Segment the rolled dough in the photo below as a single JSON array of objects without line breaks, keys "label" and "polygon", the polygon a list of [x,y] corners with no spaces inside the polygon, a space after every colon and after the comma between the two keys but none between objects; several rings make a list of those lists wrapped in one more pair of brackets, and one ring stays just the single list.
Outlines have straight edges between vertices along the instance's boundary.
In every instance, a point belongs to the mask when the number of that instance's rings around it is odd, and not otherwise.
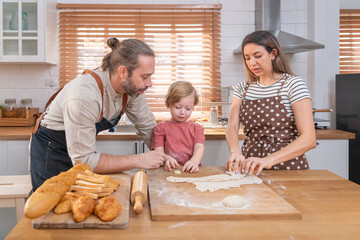
[{"label": "rolled dough", "polygon": [[167,177],[167,181],[179,183],[191,183],[195,185],[198,190],[202,192],[207,191],[213,192],[222,189],[228,189],[234,187],[239,187],[244,184],[258,184],[263,183],[261,179],[253,175],[237,174],[231,172],[227,172],[224,174],[212,175],[204,177],[175,177],[171,176]]},{"label": "rolled dough", "polygon": [[223,205],[229,208],[240,208],[244,206],[245,205],[245,201],[244,198],[238,195],[232,195],[223,199]]}]

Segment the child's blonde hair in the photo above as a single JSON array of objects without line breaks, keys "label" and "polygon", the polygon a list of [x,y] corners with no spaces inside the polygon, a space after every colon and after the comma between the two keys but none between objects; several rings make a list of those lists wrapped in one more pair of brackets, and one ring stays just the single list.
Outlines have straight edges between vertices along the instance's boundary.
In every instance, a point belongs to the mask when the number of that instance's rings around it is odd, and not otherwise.
[{"label": "child's blonde hair", "polygon": [[197,105],[199,100],[198,101],[198,96],[196,91],[195,89],[191,83],[186,81],[175,81],[169,88],[166,97],[165,103],[166,107],[169,107],[180,101],[180,99],[188,96],[194,93],[194,105]]}]

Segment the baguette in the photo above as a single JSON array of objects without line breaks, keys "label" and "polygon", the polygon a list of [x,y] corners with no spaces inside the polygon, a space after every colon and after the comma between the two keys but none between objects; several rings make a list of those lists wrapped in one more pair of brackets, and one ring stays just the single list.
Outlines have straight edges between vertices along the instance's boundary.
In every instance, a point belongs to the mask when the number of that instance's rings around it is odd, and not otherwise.
[{"label": "baguette", "polygon": [[87,164],[78,164],[72,168],[67,171],[62,173],[47,180],[28,198],[24,207],[24,215],[31,219],[39,217],[49,212],[59,203],[61,199],[69,189],[76,181],[76,176],[80,173],[84,173],[85,170],[92,170]]},{"label": "baguette", "polygon": [[103,183],[94,183],[83,180],[77,180],[76,183],[76,185],[87,187],[94,188],[94,187],[98,187],[105,188],[105,184]]},{"label": "baguette", "polygon": [[77,191],[93,193],[98,193],[102,191],[102,187],[88,187],[77,185],[73,185],[70,187],[70,191],[74,191],[78,192]]},{"label": "baguette", "polygon": [[86,170],[85,173],[87,175],[98,178],[107,179],[111,179],[111,177],[109,176],[97,174],[92,172],[93,171]]},{"label": "baguette", "polygon": [[99,178],[87,175],[82,174],[78,174],[76,178],[78,180],[83,180],[94,183],[104,183],[104,179],[103,178]]},{"label": "baguette", "polygon": [[83,191],[77,191],[76,193],[82,196],[92,197],[90,198],[94,199],[98,199],[98,194],[94,193],[91,193]]},{"label": "baguette", "polygon": [[103,197],[112,195],[112,192],[100,192],[99,194],[98,192],[98,197]]},{"label": "baguette", "polygon": [[39,217],[47,213],[57,205],[61,199],[62,196],[58,193],[54,192],[34,192],[26,202],[25,206],[24,207],[24,214],[26,217],[31,219]]}]

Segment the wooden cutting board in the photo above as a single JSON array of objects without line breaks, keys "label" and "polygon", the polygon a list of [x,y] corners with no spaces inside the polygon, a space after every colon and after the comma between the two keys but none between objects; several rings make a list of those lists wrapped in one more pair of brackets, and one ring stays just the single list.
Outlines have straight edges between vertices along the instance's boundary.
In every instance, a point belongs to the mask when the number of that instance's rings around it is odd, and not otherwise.
[{"label": "wooden cutting board", "polygon": [[93,213],[87,218],[83,221],[77,224],[73,219],[72,213],[58,215],[53,212],[53,210],[47,214],[33,220],[32,222],[33,228],[39,229],[50,228],[105,228],[109,229],[120,228],[127,228],[129,221],[129,204],[131,184],[131,176],[125,175],[109,175],[113,178],[120,181],[120,185],[118,189],[111,195],[117,198],[121,205],[122,209],[118,217],[113,220],[109,222],[103,222]]},{"label": "wooden cutting board", "polygon": [[[200,177],[225,173],[224,167],[201,167],[198,173],[184,173],[177,175],[172,172],[167,172],[162,169],[150,170],[148,173],[149,198],[152,220],[177,220],[181,221],[192,220],[230,220],[253,219],[301,219],[301,213],[276,193],[263,183],[257,184],[241,185],[240,187],[220,190],[213,192],[201,192],[191,183],[175,183],[166,181],[166,177],[170,176],[183,177]],[[225,207],[222,202],[224,198],[231,195],[241,195],[245,201],[245,207],[236,209]]]}]

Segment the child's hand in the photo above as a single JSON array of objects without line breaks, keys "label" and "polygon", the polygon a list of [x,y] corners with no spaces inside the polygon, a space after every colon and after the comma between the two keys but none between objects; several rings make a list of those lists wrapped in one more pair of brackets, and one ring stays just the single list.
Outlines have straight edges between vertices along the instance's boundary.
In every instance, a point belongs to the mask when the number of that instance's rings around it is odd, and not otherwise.
[{"label": "child's hand", "polygon": [[172,168],[180,167],[180,166],[176,160],[176,159],[173,158],[167,155],[166,158],[165,164],[164,165],[164,169],[167,171],[171,171]]},{"label": "child's hand", "polygon": [[186,172],[187,171],[191,173],[193,173],[198,172],[199,168],[199,164],[197,160],[193,159],[191,159],[185,163],[182,169],[182,172]]}]

